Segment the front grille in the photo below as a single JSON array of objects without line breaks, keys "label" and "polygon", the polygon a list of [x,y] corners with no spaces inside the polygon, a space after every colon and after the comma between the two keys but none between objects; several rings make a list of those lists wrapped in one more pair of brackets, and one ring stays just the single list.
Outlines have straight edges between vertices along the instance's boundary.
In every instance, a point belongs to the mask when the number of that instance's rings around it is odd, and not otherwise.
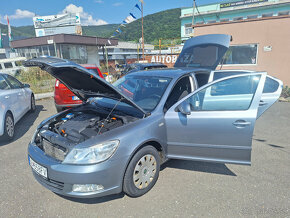
[{"label": "front grille", "polygon": [[53,144],[48,141],[44,139],[42,141],[42,146],[45,153],[47,155],[58,160],[63,161],[67,153],[67,149],[61,146],[54,144]]}]

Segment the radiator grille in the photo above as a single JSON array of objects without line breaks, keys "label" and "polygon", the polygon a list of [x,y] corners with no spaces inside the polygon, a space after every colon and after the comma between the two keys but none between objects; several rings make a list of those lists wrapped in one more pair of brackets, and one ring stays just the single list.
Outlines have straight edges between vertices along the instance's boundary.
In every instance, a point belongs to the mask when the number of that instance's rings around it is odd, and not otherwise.
[{"label": "radiator grille", "polygon": [[43,149],[46,155],[47,155],[58,160],[63,161],[67,153],[66,147],[65,149],[64,147],[54,144],[53,144],[48,141],[44,139],[43,138],[42,145]]}]

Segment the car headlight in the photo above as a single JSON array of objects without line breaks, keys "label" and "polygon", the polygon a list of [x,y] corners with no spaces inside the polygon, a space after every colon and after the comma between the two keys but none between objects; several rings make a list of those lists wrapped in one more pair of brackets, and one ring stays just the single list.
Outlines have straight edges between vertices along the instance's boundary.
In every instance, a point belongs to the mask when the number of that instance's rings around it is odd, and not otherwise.
[{"label": "car headlight", "polygon": [[70,164],[95,164],[106,160],[111,157],[117,148],[119,144],[119,140],[114,140],[110,141],[107,141],[99,144],[84,148],[73,148],[64,159],[63,163]]}]

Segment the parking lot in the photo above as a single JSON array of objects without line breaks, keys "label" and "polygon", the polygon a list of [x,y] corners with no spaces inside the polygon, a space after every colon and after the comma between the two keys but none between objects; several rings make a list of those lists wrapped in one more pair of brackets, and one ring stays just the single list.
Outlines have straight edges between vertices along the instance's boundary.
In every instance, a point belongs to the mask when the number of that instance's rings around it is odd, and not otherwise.
[{"label": "parking lot", "polygon": [[226,164],[220,164],[173,160],[169,161],[162,166],[159,179],[153,189],[147,194],[138,198],[131,198],[122,194],[94,199],[83,199],[79,200],[61,197],[46,189],[36,182],[27,161],[27,146],[38,124],[44,119],[56,113],[52,99],[37,101],[37,108],[34,113],[26,115],[16,126],[16,136],[14,141],[10,143],[0,142],[0,217],[113,217],[186,217],[190,216],[197,217],[232,217],[236,216],[247,217],[251,216],[258,217],[290,217],[290,103],[277,103],[268,110],[257,122],[253,138],[252,167]]}]

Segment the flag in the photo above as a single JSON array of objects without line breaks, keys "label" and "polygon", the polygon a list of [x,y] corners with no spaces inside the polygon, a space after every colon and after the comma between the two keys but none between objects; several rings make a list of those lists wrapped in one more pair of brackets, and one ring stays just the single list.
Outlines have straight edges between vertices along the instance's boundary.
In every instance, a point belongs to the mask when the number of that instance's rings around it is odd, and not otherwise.
[{"label": "flag", "polygon": [[2,33],[0,28],[0,48],[4,47],[2,45]]},{"label": "flag", "polygon": [[116,31],[116,32],[121,33],[122,33],[121,29],[119,27]]},{"label": "flag", "polygon": [[125,19],[125,21],[127,24],[132,22],[135,21],[135,18],[130,15]]},{"label": "flag", "polygon": [[129,13],[135,20],[136,18],[132,13]]},{"label": "flag", "polygon": [[7,17],[6,15],[7,19],[8,30],[9,42],[12,41],[11,27],[10,24],[8,16]]},{"label": "flag", "polygon": [[139,5],[137,4],[134,6],[141,11],[141,9]]}]

